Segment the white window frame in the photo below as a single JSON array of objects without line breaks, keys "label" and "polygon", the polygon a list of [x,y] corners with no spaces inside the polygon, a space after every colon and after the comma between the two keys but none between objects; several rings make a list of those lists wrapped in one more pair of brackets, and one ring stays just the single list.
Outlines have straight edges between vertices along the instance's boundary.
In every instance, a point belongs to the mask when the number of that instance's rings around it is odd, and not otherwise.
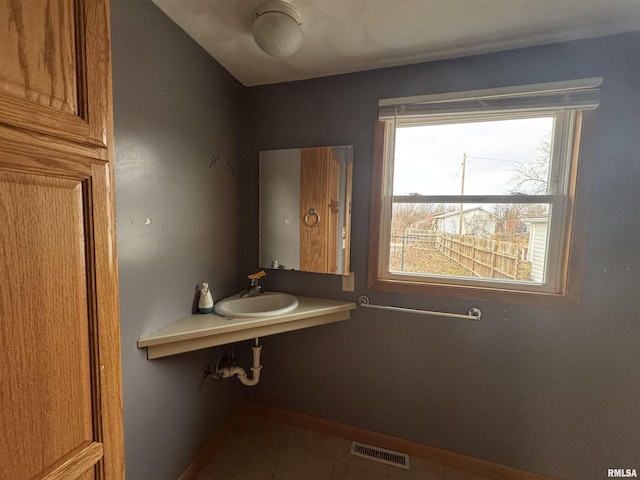
[{"label": "white window frame", "polygon": [[[374,143],[378,157],[374,170],[372,206],[372,232],[370,249],[368,285],[370,289],[444,295],[484,299],[509,300],[518,303],[540,302],[545,299],[551,304],[577,304],[579,287],[570,285],[571,276],[581,268],[570,268],[580,255],[571,255],[583,247],[572,250],[575,239],[576,187],[579,145],[582,128],[583,111],[595,109],[599,101],[599,88],[602,78],[573,81],[437,95],[380,100],[378,132],[385,131]],[[549,232],[544,280],[540,283],[468,277],[453,277],[389,271],[392,208],[394,203],[485,203],[534,204],[545,203],[550,205]],[[429,125],[492,120],[541,117],[555,116],[550,167],[550,185],[546,195],[429,195],[393,196],[393,171],[395,131],[403,126]],[[550,92],[555,97],[550,101],[541,97]]]}]

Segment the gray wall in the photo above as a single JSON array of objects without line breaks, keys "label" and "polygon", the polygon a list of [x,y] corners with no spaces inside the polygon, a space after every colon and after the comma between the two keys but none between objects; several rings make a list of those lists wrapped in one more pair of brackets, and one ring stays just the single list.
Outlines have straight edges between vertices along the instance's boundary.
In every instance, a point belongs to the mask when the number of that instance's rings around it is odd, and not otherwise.
[{"label": "gray wall", "polygon": [[[568,479],[604,479],[607,468],[639,467],[639,402],[640,324],[634,303],[639,288],[640,254],[635,240],[640,234],[639,204],[640,100],[639,35],[629,35],[285,84],[244,89],[147,0],[112,0],[118,243],[119,248],[127,479],[176,479],[248,393],[256,400],[499,462]],[[250,392],[237,382],[200,382],[200,368],[215,361],[218,348],[151,361],[135,345],[137,338],[191,313],[198,283],[209,280],[216,299],[235,292],[243,285],[243,275],[257,267],[258,150],[310,146],[354,144],[352,268],[356,275],[356,294],[340,292],[340,276],[269,270],[264,287],[300,294],[352,300],[366,292],[375,302],[465,312],[469,301],[368,292],[366,284],[373,118],[377,98],[558,80],[599,75],[606,77],[601,106],[587,135],[585,153],[596,161],[586,173],[595,177],[589,195],[590,219],[584,297],[578,310],[481,303],[485,316],[480,323],[356,309],[349,322],[264,338],[262,382]],[[506,308],[509,319],[497,315]],[[242,158],[246,139],[247,161]]]},{"label": "gray wall", "polygon": [[[640,215],[636,212],[640,201],[640,94],[640,35],[634,34],[306,81],[248,88],[251,109],[248,157],[256,186],[258,151],[277,148],[354,144],[354,163],[352,265],[356,278],[356,294],[340,292],[340,277],[270,270],[264,287],[300,294],[352,300],[366,292],[377,303],[460,312],[467,311],[469,300],[371,292],[366,289],[373,122],[377,98],[495,87],[603,75],[602,103],[585,134],[584,154],[593,164],[582,172],[594,178],[586,197],[590,210],[583,300],[580,308],[544,308],[479,302],[486,315],[478,322],[358,309],[347,322],[264,338],[262,381],[251,393],[255,400],[502,463],[563,478],[584,480],[606,478],[608,468],[640,468],[640,320],[636,304],[640,283]],[[257,253],[257,218],[245,225],[246,250]],[[257,195],[246,197],[245,211],[255,211]],[[247,260],[247,271],[257,264],[257,254]],[[508,319],[498,315],[508,309]]]},{"label": "gray wall", "polygon": [[116,200],[120,279],[126,467],[128,480],[176,480],[244,399],[246,391],[238,382],[209,381],[200,386],[201,368],[214,363],[218,350],[212,349],[151,361],[146,360],[146,351],[136,349],[136,339],[191,314],[198,284],[207,280],[216,299],[239,291],[242,280],[242,253],[237,245],[243,162],[241,153],[245,95],[245,89],[202,50],[148,0],[112,0],[112,21],[116,151]]}]

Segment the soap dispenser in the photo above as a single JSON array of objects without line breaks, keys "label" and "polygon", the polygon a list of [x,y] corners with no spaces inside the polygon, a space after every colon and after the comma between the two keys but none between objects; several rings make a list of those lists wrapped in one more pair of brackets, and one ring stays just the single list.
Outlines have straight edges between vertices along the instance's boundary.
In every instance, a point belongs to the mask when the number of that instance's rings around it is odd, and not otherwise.
[{"label": "soap dispenser", "polygon": [[213,298],[209,289],[208,283],[203,283],[200,292],[200,297],[198,303],[198,313],[203,314],[212,313],[214,309],[213,306],[214,305]]}]

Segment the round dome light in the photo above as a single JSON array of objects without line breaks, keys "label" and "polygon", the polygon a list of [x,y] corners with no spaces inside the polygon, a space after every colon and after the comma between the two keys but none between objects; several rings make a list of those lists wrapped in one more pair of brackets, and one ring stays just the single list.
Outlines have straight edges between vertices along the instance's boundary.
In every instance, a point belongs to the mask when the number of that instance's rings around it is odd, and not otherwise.
[{"label": "round dome light", "polygon": [[281,0],[269,0],[258,7],[252,27],[253,36],[258,46],[267,53],[275,57],[287,57],[293,55],[301,48],[303,41],[303,33],[301,27],[301,16],[293,6]]}]

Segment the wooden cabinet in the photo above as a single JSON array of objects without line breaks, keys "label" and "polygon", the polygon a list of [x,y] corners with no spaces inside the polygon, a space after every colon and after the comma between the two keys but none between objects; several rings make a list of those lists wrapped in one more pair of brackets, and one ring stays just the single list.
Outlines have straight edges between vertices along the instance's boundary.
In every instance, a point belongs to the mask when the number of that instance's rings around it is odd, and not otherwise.
[{"label": "wooden cabinet", "polygon": [[300,270],[323,273],[338,273],[339,212],[340,161],[330,146],[319,148],[306,148],[301,150],[300,186]]},{"label": "wooden cabinet", "polygon": [[120,351],[113,195],[112,128],[110,65],[109,10],[108,0],[0,0],[0,117],[0,452],[0,480],[71,479],[119,480],[124,478]]}]

